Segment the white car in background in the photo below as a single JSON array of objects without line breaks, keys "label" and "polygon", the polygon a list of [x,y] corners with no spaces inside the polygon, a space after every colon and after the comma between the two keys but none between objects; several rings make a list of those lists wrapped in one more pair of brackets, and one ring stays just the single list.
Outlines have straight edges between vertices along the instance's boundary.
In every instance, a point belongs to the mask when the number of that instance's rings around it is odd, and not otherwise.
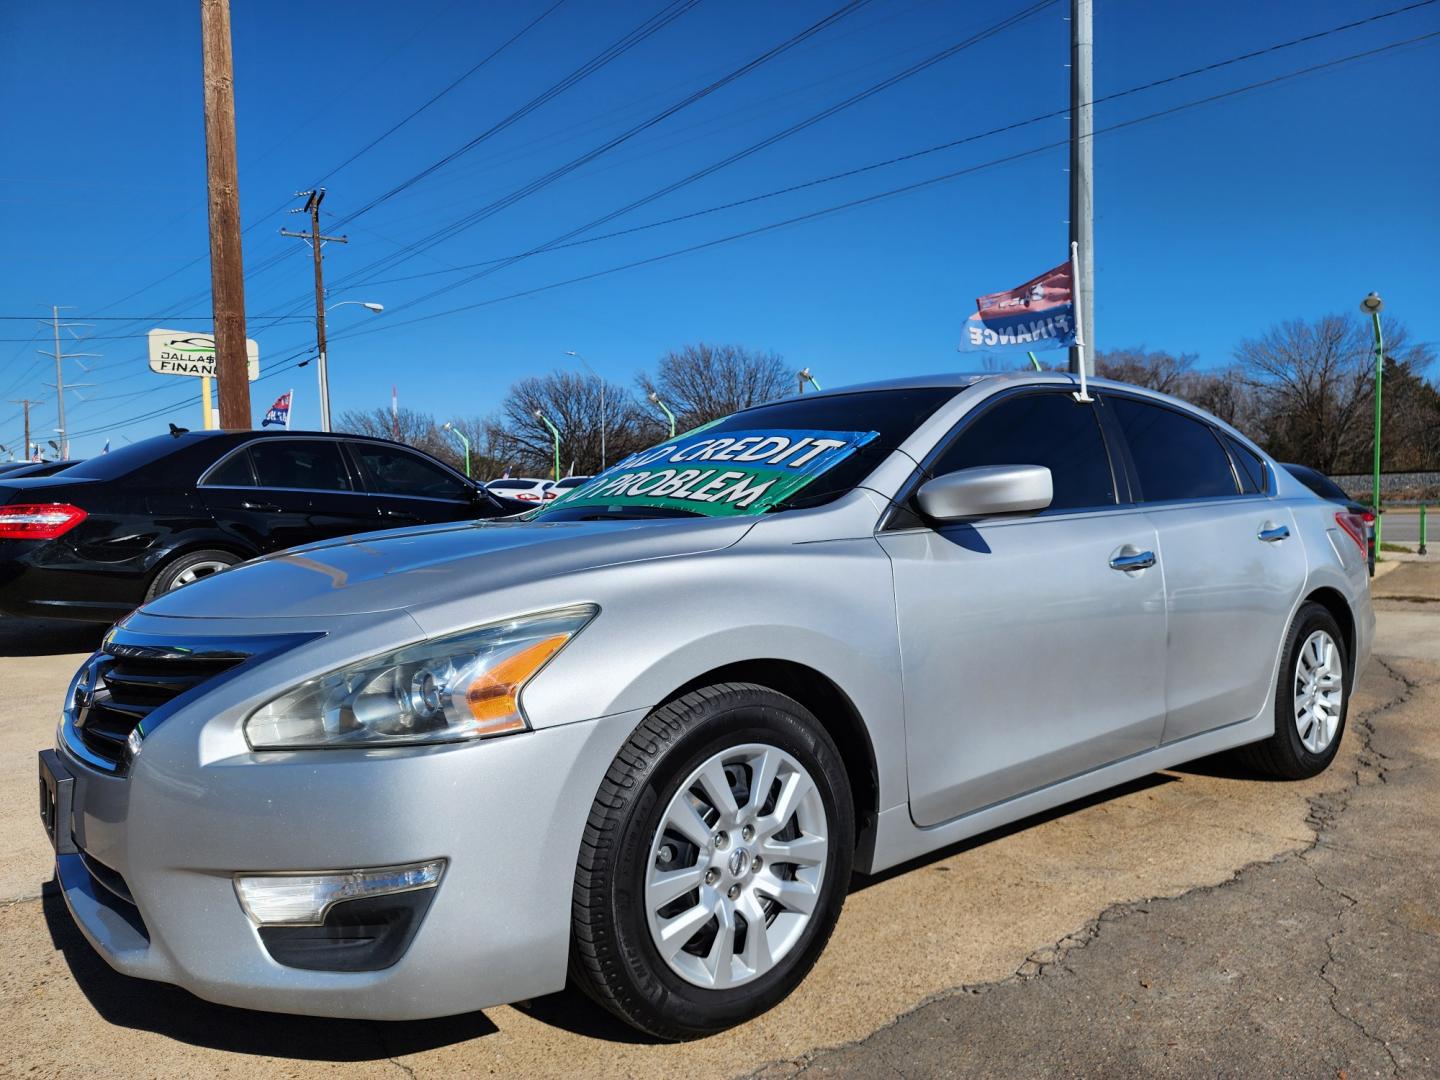
[{"label": "white car in background", "polygon": [[488,482],[486,489],[504,497],[529,502],[540,503],[555,497],[550,491],[555,485],[555,481],[535,478],[504,478]]},{"label": "white car in background", "polygon": [[592,477],[584,475],[574,475],[565,477],[554,483],[547,495],[547,499],[562,497],[587,482]]}]

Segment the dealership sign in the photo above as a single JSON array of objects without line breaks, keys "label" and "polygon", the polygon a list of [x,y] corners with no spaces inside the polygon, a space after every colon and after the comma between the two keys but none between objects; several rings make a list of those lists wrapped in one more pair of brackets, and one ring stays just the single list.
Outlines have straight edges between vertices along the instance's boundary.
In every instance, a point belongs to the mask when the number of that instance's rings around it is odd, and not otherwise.
[{"label": "dealership sign", "polygon": [[[215,343],[212,335],[165,329],[152,329],[148,335],[150,369],[156,373],[207,378],[215,378]],[[255,381],[259,376],[258,343],[248,338],[246,344],[249,381]]]},{"label": "dealership sign", "polygon": [[631,456],[551,504],[548,508],[647,506],[683,510],[708,516],[759,514],[787,499],[876,437],[876,432],[840,432],[820,430],[746,430],[717,433],[707,427]]},{"label": "dealership sign", "polygon": [[1029,350],[1062,348],[1075,344],[1076,330],[1071,266],[1067,263],[1052,269],[1017,288],[977,298],[977,310],[966,322],[960,348],[964,351],[1018,347]]}]

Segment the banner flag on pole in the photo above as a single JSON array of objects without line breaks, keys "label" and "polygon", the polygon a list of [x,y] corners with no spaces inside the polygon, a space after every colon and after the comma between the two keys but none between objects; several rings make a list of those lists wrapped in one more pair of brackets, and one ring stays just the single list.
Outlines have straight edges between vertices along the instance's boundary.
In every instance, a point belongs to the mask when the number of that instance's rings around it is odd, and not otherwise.
[{"label": "banner flag on pole", "polygon": [[977,313],[968,317],[959,349],[963,351],[989,350],[1014,347],[1026,350],[1067,348],[1075,343],[1076,324],[1072,268],[1068,261],[1014,289],[977,298]]},{"label": "banner flag on pole", "polygon": [[262,428],[271,424],[282,425],[288,430],[290,426],[290,415],[293,390],[289,390],[280,396],[269,409],[262,420]]}]

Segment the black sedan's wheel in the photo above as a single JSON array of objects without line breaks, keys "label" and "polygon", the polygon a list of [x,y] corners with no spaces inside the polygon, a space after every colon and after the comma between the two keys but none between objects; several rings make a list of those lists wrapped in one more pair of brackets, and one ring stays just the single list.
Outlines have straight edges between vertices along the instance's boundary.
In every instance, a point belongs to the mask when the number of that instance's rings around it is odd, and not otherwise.
[{"label": "black sedan's wheel", "polygon": [[220,550],[202,550],[184,554],[163,567],[153,580],[146,596],[148,600],[238,564],[242,559],[230,553]]},{"label": "black sedan's wheel", "polygon": [[1275,730],[1271,738],[1241,749],[1242,760],[1259,772],[1286,779],[1304,779],[1320,774],[1336,756],[1344,729],[1350,695],[1351,671],[1342,634],[1333,616],[1322,605],[1307,602],[1298,610],[1288,633],[1274,700]]},{"label": "black sedan's wheel", "polygon": [[797,701],[756,685],[729,683],[699,689],[660,708],[640,725],[614,760],[592,807],[577,868],[573,908],[572,973],[592,997],[627,1022],[662,1038],[685,1039],[712,1033],[752,1018],[782,1000],[807,974],[828,940],[848,889],[854,842],[854,815],[848,779],[837,748],[819,722]]}]

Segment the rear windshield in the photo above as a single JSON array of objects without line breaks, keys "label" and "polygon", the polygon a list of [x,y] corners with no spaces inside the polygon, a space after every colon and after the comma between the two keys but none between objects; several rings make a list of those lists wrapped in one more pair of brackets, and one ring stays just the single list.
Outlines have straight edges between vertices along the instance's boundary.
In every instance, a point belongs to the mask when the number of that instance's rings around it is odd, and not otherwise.
[{"label": "rear windshield", "polygon": [[1286,464],[1285,468],[1315,494],[1327,500],[1346,502],[1350,501],[1350,497],[1341,487],[1328,477],[1314,469],[1300,465]]},{"label": "rear windshield", "polygon": [[113,450],[79,462],[64,471],[67,476],[103,480],[119,478],[162,459],[191,444],[186,441],[169,435],[162,435],[121,446]]},{"label": "rear windshield", "polygon": [[959,390],[951,386],[800,397],[739,412],[631,456],[532,515],[547,520],[580,520],[665,516],[723,516],[777,512],[823,504],[855,488],[879,463]]}]

